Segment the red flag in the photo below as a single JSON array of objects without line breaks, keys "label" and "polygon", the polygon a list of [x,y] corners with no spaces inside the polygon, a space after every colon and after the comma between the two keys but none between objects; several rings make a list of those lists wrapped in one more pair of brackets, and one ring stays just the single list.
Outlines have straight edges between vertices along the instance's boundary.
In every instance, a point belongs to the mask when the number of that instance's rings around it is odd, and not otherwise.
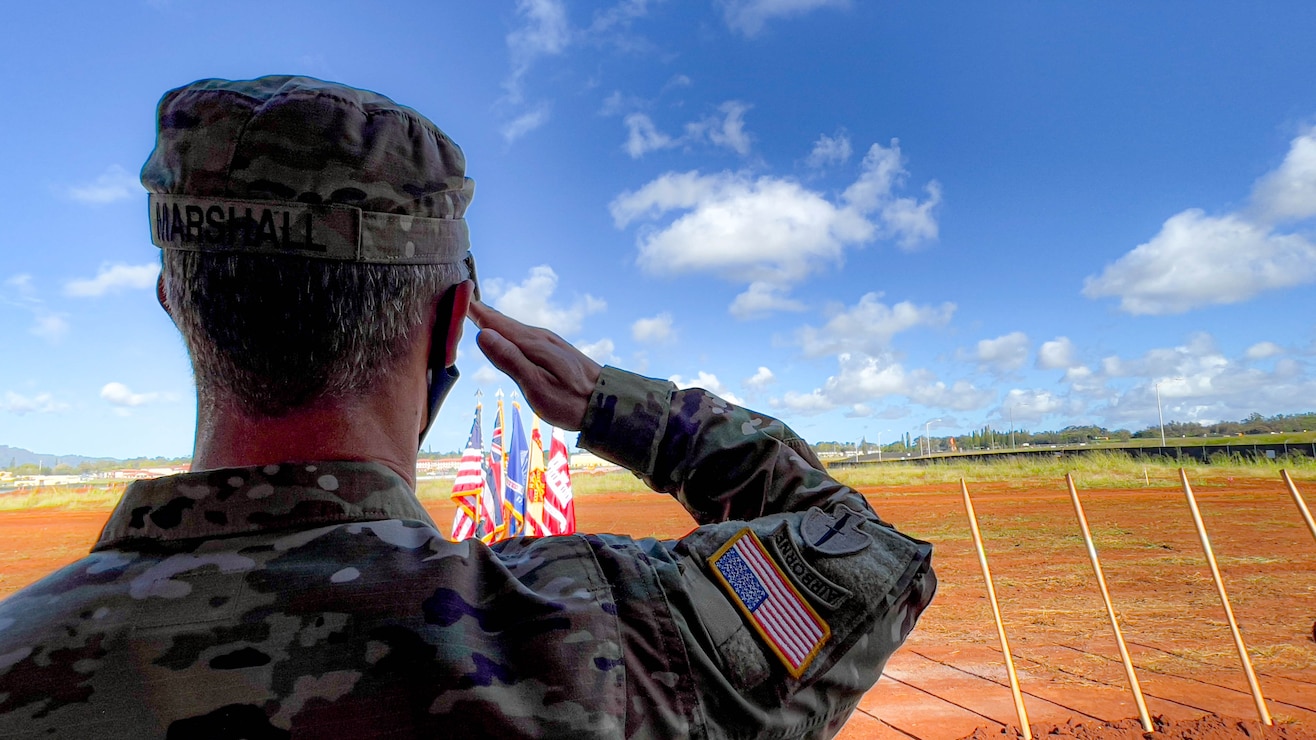
[{"label": "red flag", "polygon": [[567,450],[564,430],[554,429],[552,434],[549,458],[545,474],[544,524],[548,534],[573,534],[576,528],[575,513],[569,466],[569,454]]}]

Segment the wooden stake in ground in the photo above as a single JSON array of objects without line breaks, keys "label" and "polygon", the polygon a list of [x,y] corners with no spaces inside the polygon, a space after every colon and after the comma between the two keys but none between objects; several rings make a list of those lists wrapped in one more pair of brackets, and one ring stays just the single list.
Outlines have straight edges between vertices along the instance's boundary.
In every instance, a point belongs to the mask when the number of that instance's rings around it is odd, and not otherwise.
[{"label": "wooden stake in ground", "polygon": [[1088,552],[1115,637],[1128,680],[1135,699],[1141,724],[1146,733],[1154,730],[1149,716],[1144,697],[1120,628],[1106,584],[1103,572],[1084,512],[1071,474],[1066,473],[1066,480],[1071,498]]},{"label": "wooden stake in ground", "polygon": [[1223,606],[1236,648],[1239,654],[1260,719],[1266,725],[1273,725],[1272,721],[1231,607],[1203,521],[1185,471],[1182,467],[1179,472],[1191,513]]},{"label": "wooden stake in ground", "polygon": [[1303,498],[1296,487],[1286,469],[1281,471],[1281,475],[1287,486],[1309,530],[1314,538],[1316,538],[1316,523]]},{"label": "wooden stake in ground", "polygon": [[1024,703],[1006,634],[1000,612],[975,512],[965,481],[961,478],[961,486],[964,503],[979,561],[985,579],[987,591],[1004,657],[1016,711],[1020,722],[1023,740],[1031,740],[1032,736]]}]

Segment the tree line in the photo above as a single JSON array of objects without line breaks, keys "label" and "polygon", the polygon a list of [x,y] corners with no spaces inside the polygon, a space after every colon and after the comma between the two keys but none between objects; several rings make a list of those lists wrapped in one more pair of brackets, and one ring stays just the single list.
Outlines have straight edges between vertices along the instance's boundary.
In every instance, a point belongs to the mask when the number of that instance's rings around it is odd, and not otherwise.
[{"label": "tree line", "polygon": [[[1110,429],[1095,425],[1072,425],[1056,431],[1031,432],[1025,429],[1001,430],[988,425],[964,435],[933,437],[929,440],[933,451],[964,450],[987,450],[1013,446],[1068,445],[1097,442],[1160,438],[1162,427],[1158,424],[1136,431],[1124,429]],[[1303,432],[1316,430],[1316,411],[1292,414],[1279,414],[1267,417],[1255,412],[1241,421],[1224,421],[1211,424],[1171,421],[1165,423],[1164,431],[1166,438],[1217,437]],[[819,441],[812,446],[819,454],[866,453],[876,451],[878,446],[864,439],[859,442]],[[881,450],[898,453],[916,451],[926,443],[919,437],[907,433],[895,441],[881,445]]]}]

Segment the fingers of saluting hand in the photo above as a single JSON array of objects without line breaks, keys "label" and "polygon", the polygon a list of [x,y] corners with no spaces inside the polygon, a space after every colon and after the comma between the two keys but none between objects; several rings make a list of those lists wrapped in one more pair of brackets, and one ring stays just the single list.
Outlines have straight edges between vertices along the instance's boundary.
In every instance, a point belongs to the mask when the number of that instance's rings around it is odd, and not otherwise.
[{"label": "fingers of saluting hand", "polygon": [[515,381],[534,410],[548,423],[570,430],[580,430],[589,400],[601,370],[599,365],[552,332],[520,323],[483,304],[473,302],[468,315],[482,330],[477,339],[478,345],[491,362]]}]

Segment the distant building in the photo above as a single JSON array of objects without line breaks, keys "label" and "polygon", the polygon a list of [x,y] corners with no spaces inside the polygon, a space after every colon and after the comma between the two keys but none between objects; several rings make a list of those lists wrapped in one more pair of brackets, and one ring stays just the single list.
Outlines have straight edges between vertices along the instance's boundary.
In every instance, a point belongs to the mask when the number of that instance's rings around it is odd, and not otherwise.
[{"label": "distant building", "polygon": [[602,471],[605,469],[619,469],[617,465],[601,458],[591,453],[577,450],[571,453],[570,458],[570,469],[573,471]]},{"label": "distant building", "polygon": [[455,477],[460,466],[461,458],[457,457],[434,459],[419,459],[416,464],[417,474],[420,478]]},{"label": "distant building", "polygon": [[73,485],[82,482],[82,476],[76,475],[48,475],[18,476],[13,479],[13,483],[22,488],[55,486],[66,485]]}]

